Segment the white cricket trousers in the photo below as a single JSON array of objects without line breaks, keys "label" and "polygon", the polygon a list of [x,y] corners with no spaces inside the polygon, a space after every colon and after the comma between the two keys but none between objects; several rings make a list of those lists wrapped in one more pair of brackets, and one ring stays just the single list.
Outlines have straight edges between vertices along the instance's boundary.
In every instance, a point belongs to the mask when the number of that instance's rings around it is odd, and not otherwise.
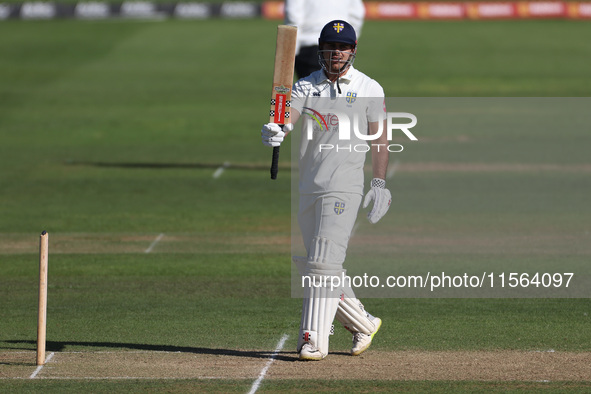
[{"label": "white cricket trousers", "polygon": [[309,257],[314,237],[322,237],[332,241],[330,256],[325,256],[326,260],[333,264],[343,264],[351,234],[362,199],[362,195],[351,193],[329,193],[321,195],[301,195],[298,216],[298,220],[306,251]]}]

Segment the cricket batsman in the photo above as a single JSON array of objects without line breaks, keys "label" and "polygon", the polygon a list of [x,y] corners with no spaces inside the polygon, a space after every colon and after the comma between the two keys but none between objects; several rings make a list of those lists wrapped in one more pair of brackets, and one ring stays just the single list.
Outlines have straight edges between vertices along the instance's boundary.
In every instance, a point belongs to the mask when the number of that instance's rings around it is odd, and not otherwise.
[{"label": "cricket batsman", "polygon": [[[322,283],[322,278],[329,276],[341,277],[345,272],[343,267],[349,240],[364,194],[364,167],[366,152],[371,151],[373,178],[363,201],[364,209],[373,201],[373,206],[367,216],[371,223],[377,223],[388,211],[391,201],[391,194],[385,187],[388,162],[387,138],[385,120],[386,113],[383,89],[378,83],[353,67],[357,48],[357,37],[354,28],[345,20],[334,20],[324,26],[319,37],[318,59],[322,69],[296,82],[291,97],[291,124],[283,126],[273,123],[264,124],[261,132],[263,144],[272,147],[279,146],[300,116],[307,115],[301,138],[299,161],[300,180],[298,221],[308,256],[292,258],[301,275],[311,278],[313,283]],[[321,360],[328,355],[330,331],[335,318],[353,334],[352,356],[359,355],[368,348],[382,323],[381,319],[368,313],[349,285],[344,284],[339,287],[309,285],[305,287],[297,350],[300,360]],[[341,113],[354,110],[358,128],[348,141],[340,141],[339,124],[344,122]],[[349,148],[337,149],[344,143],[349,144]],[[359,135],[373,137],[372,141]]]}]

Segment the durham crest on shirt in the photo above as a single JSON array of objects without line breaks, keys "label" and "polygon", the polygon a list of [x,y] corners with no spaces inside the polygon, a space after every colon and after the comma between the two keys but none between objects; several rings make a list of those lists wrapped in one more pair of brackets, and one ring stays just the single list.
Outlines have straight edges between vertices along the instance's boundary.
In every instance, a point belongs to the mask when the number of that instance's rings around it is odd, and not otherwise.
[{"label": "durham crest on shirt", "polygon": [[335,202],[334,208],[334,212],[338,215],[342,214],[344,212],[345,208],[345,203],[343,202]]},{"label": "durham crest on shirt", "polygon": [[348,104],[351,104],[355,102],[357,97],[357,93],[352,91],[348,91],[346,96],[346,100]]}]

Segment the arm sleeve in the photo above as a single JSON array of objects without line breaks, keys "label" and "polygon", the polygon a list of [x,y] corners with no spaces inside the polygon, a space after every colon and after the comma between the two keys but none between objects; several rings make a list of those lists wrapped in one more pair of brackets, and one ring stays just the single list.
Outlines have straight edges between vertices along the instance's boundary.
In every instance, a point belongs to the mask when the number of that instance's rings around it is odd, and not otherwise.
[{"label": "arm sleeve", "polygon": [[306,96],[302,86],[301,80],[293,84],[291,99],[291,108],[297,110],[301,114],[305,105]]},{"label": "arm sleeve", "polygon": [[[286,0],[284,4],[284,23],[287,25],[295,26],[299,29],[301,28],[305,18],[305,13],[306,7],[305,0]],[[296,40],[296,54],[300,54],[299,53],[302,43],[301,35],[301,31],[299,31]]]},{"label": "arm sleeve", "polygon": [[365,15],[365,7],[362,0],[351,0],[349,8],[349,12],[348,21],[354,28],[358,38],[361,34],[362,29]]},{"label": "arm sleeve", "polygon": [[303,19],[304,15],[304,10],[305,8],[304,1],[300,0],[286,0],[284,7],[285,24],[290,25],[296,26],[300,25]]},{"label": "arm sleeve", "polygon": [[371,101],[368,103],[367,116],[369,122],[374,122],[385,119],[384,118],[386,110],[385,105],[385,96],[382,86],[374,80],[372,80],[371,94],[369,96]]}]

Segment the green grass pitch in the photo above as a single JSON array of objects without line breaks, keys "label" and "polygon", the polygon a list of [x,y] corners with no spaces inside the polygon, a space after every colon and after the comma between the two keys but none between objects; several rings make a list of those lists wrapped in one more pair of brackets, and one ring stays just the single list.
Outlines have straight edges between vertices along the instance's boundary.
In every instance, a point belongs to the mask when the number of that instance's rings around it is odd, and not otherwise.
[{"label": "green grass pitch", "polygon": [[[269,181],[270,151],[260,143],[259,130],[267,115],[276,22],[260,20],[170,21],[4,21],[0,28],[0,354],[35,350],[36,326],[37,241],[42,229],[50,233],[48,351],[113,351],[206,349],[207,353],[272,350],[283,333],[290,334],[284,351],[294,351],[301,300],[290,298],[290,205],[289,148],[283,150],[278,181]],[[466,96],[525,97],[585,97],[591,95],[591,49],[588,44],[591,23],[566,21],[472,22],[365,22],[355,66],[382,83],[388,97],[462,97]],[[434,238],[453,235],[458,222],[464,234],[479,231],[485,219],[490,233],[500,235],[507,226],[524,235],[533,227],[574,240],[550,257],[589,260],[589,227],[588,132],[565,131],[569,141],[556,134],[541,135],[520,152],[503,153],[504,143],[489,136],[473,136],[475,142],[490,145],[489,155],[463,159],[488,165],[504,163],[503,154],[522,157],[524,164],[554,164],[586,168],[586,172],[520,174],[497,172],[401,173],[391,183],[400,201],[398,234],[404,237],[406,228]],[[591,346],[589,299],[368,299],[365,305],[386,322],[371,351],[492,351],[501,350],[590,352]],[[588,382],[352,381],[264,380],[260,392],[465,391],[589,390]],[[186,380],[147,379],[134,381],[14,379],[8,377],[9,368],[26,367],[0,359],[0,391],[57,392],[168,391],[248,392],[254,379]],[[409,161],[462,164],[461,147],[452,140],[434,140]],[[344,353],[351,338],[341,331],[331,339],[331,348]],[[468,263],[473,253],[433,255]],[[521,196],[517,206],[499,197],[500,191]],[[225,161],[231,164],[218,179],[211,176]],[[420,261],[423,256],[409,247],[403,253]],[[471,205],[475,196],[487,195],[490,200]],[[166,237],[145,253],[160,233]],[[458,201],[455,191],[467,190]]]}]

